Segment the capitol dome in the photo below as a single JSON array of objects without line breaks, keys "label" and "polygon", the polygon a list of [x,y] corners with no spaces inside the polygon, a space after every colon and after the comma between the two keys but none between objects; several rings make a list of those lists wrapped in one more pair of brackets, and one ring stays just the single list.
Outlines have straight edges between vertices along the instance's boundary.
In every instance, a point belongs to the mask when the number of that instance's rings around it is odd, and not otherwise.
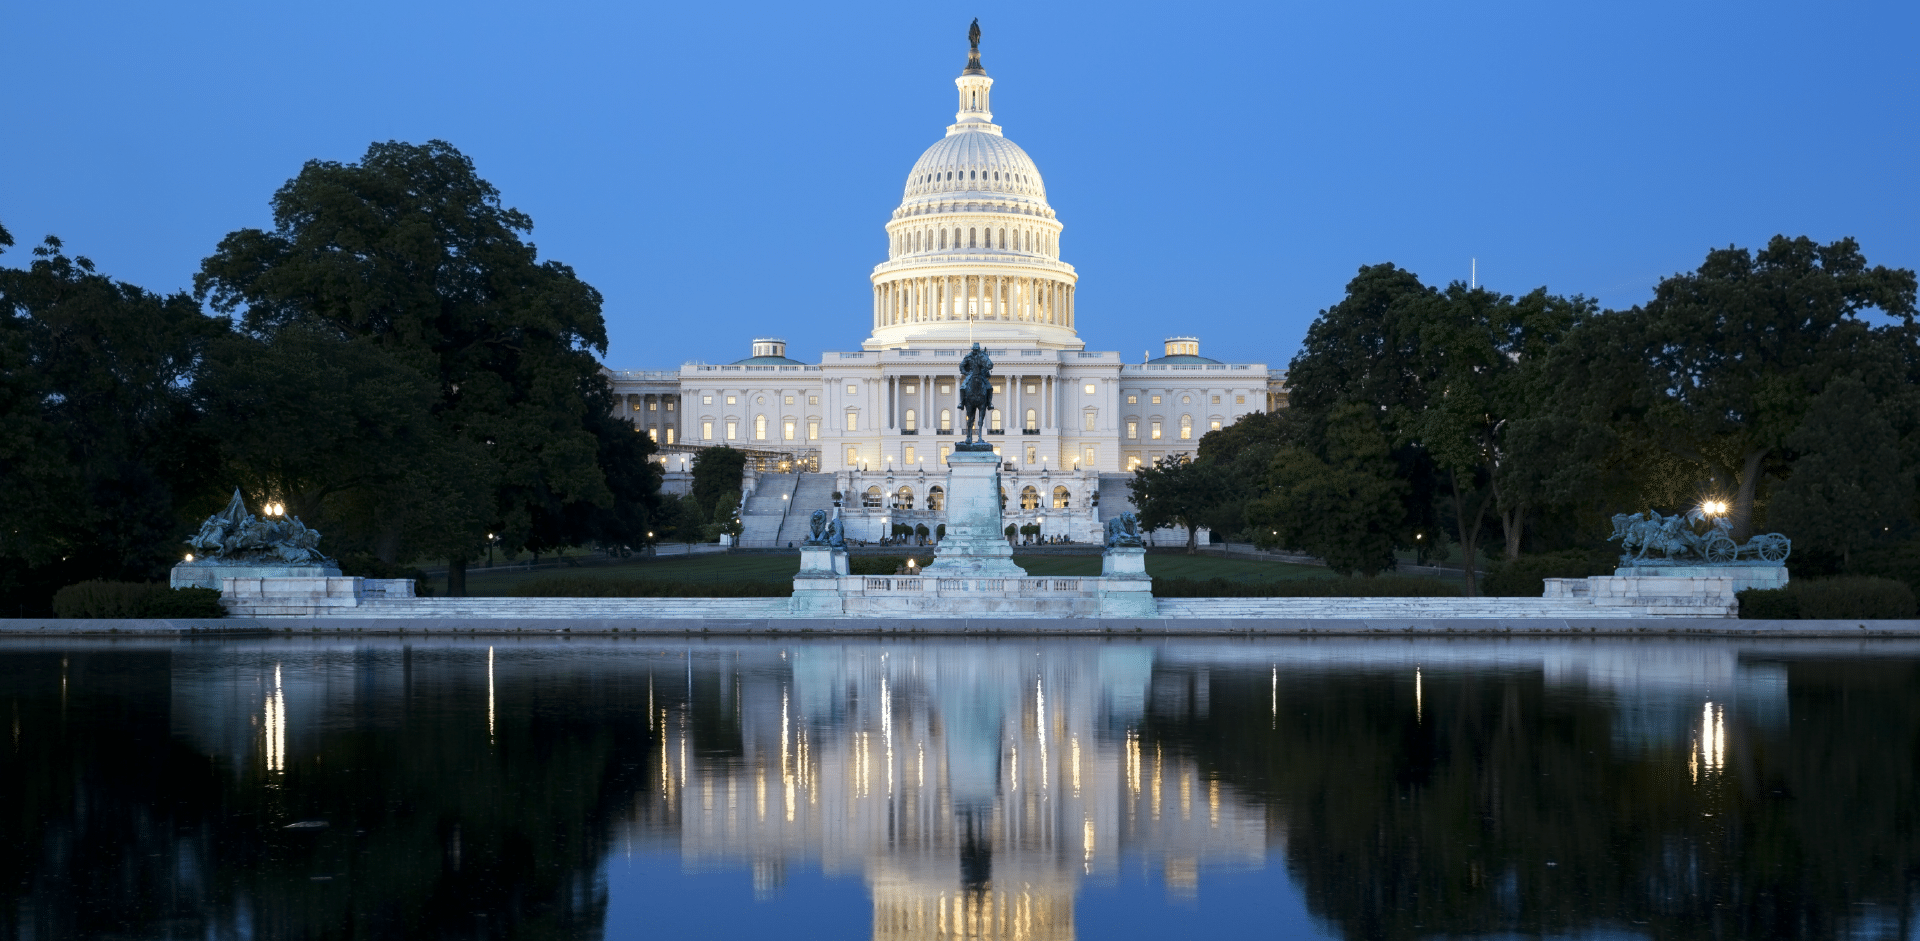
[{"label": "capitol dome", "polygon": [[1047,202],[1044,181],[1034,161],[994,123],[989,103],[993,82],[981,65],[976,44],[965,69],[956,80],[960,107],[943,137],[925,150],[906,176],[902,199],[887,224],[888,260],[873,269],[873,333],[863,345],[873,350],[964,346],[971,343],[1081,350],[1073,306],[1078,274],[1059,257],[1062,225]]}]

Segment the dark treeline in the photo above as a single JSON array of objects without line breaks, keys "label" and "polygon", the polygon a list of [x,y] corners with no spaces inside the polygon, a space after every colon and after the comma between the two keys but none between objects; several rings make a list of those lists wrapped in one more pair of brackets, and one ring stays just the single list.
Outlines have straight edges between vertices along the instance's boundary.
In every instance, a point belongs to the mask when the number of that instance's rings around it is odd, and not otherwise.
[{"label": "dark treeline", "polygon": [[1777,529],[1795,540],[1795,571],[1814,573],[1913,563],[1916,470],[1920,465],[1920,340],[1913,271],[1870,266],[1855,243],[1776,237],[1762,251],[1712,250],[1698,269],[1660,281],[1648,302],[1624,311],[1602,311],[1590,298],[1557,296],[1542,288],[1518,298],[1458,282],[1439,289],[1390,264],[1361,268],[1341,302],[1319,313],[1289,369],[1290,409],[1251,416],[1201,439],[1196,452],[1136,470],[1135,498],[1148,525],[1205,526],[1258,544],[1309,551],[1340,572],[1371,575],[1393,566],[1396,550],[1430,558],[1505,559],[1570,550],[1603,556],[1611,514],[1643,510],[1685,511],[1710,498],[1727,502],[1735,540]]},{"label": "dark treeline", "polygon": [[[447,559],[451,591],[464,591],[464,565],[492,544],[507,551],[644,543],[659,502],[654,443],[621,418],[595,355],[607,348],[600,295],[562,263],[537,259],[529,217],[509,207],[457,149],[435,142],[374,144],[359,163],[311,161],[272,197],[273,229],[242,229],[225,236],[194,277],[194,292],[163,296],[114,280],[48,236],[24,266],[0,271],[0,614],[44,613],[53,590],[89,578],[156,580],[186,551],[180,542],[238,486],[256,506],[272,499],[317,528],[351,574],[390,574],[417,558]],[[0,229],[0,251],[13,241]]]}]

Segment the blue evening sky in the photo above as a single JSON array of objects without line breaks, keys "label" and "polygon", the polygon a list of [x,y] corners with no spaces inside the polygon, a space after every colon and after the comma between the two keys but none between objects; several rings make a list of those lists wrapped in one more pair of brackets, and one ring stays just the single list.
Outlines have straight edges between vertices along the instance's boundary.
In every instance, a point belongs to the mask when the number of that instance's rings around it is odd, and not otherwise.
[{"label": "blue evening sky", "polygon": [[1920,5],[1909,1],[1812,3],[1050,3],[749,5],[544,2],[114,3],[61,1],[0,9],[0,86],[7,90],[0,164],[0,218],[20,243],[0,264],[25,264],[26,248],[50,232],[115,276],[160,291],[180,290],[225,232],[269,224],[268,197],[308,159],[355,160],[373,140],[450,140],[537,226],[533,240],[605,293],[613,368],[737,359],[755,334],[786,336],[799,359],[857,346],[870,325],[868,273],[885,255],[883,227],[914,161],[951,122],[968,18],[980,17],[997,121],[1037,162],[1066,231],[1061,247],[1080,273],[1079,328],[1089,346],[1136,357],[1170,333],[1197,333],[1212,356],[1285,365],[1316,312],[1336,301],[1358,265],[1394,261],[1436,284],[1464,278],[1477,257],[1481,282],[1514,294],[1542,285],[1621,308],[1644,300],[1659,277],[1695,267],[1711,246],[1758,246],[1775,233],[1858,238],[1871,262],[1920,268]]}]

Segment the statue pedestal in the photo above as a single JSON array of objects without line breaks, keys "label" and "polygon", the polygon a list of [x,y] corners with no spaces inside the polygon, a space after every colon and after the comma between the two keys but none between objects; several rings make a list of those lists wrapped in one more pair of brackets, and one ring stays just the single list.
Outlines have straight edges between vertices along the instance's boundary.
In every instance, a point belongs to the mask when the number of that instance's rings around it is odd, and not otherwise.
[{"label": "statue pedestal", "polygon": [[1103,554],[1099,609],[1102,617],[1155,617],[1159,612],[1151,591],[1151,580],[1145,569],[1146,549],[1139,547],[1114,546],[1107,549]]},{"label": "statue pedestal", "polygon": [[1731,578],[1734,592],[1752,589],[1777,589],[1786,587],[1789,580],[1787,566],[1779,564],[1660,565],[1654,562],[1616,568],[1615,577],[1710,578]]},{"label": "statue pedestal", "polygon": [[849,556],[844,548],[821,545],[803,545],[801,549],[801,566],[794,579],[789,611],[795,616],[836,616],[845,613],[845,604],[841,591],[841,578],[849,574]]},{"label": "statue pedestal", "polygon": [[299,578],[339,578],[343,573],[333,562],[303,563],[254,563],[215,561],[178,563],[171,569],[170,588],[199,587],[221,591],[224,579]]},{"label": "statue pedestal", "polygon": [[1011,561],[1012,548],[1004,533],[1001,511],[1000,457],[989,451],[955,451],[947,458],[950,471],[946,510],[946,534],[939,544],[934,561],[926,566],[923,574],[929,577],[1026,577],[1026,572]]}]

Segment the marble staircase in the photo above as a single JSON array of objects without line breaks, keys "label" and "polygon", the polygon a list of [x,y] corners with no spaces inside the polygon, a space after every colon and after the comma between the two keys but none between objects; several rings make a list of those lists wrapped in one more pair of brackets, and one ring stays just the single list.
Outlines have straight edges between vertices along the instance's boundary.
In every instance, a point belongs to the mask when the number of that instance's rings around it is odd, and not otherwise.
[{"label": "marble staircase", "polygon": [[773,546],[784,547],[790,544],[797,546],[805,540],[809,533],[809,517],[814,510],[826,510],[832,514],[832,495],[836,478],[834,474],[811,473],[795,475],[797,479],[790,498],[791,509],[776,534]]},{"label": "marble staircase", "polygon": [[796,474],[760,474],[755,490],[741,510],[742,532],[737,544],[747,547],[771,547],[782,544],[777,539],[800,476]]}]

